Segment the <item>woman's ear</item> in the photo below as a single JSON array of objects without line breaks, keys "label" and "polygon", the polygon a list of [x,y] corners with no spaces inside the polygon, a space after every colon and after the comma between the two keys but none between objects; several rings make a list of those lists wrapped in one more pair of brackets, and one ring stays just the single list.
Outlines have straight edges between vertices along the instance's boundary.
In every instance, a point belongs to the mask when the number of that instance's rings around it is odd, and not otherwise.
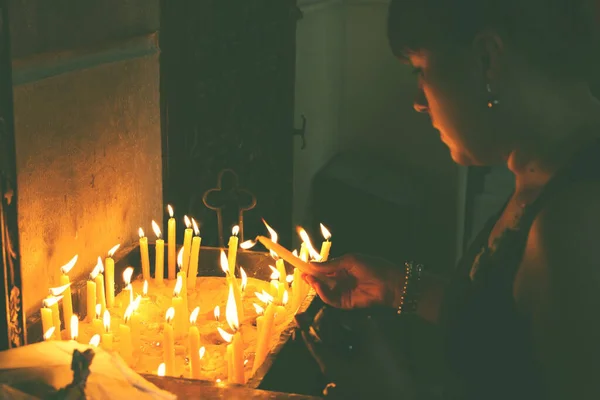
[{"label": "woman's ear", "polygon": [[498,77],[500,70],[501,63],[504,52],[504,43],[501,37],[494,31],[486,30],[477,34],[474,39],[472,45],[472,49],[483,77],[488,82]]}]

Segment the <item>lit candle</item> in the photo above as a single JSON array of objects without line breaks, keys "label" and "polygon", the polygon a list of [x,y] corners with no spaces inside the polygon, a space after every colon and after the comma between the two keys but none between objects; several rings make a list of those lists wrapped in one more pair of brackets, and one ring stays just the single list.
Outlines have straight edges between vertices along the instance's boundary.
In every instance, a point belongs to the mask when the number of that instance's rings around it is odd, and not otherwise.
[{"label": "lit candle", "polygon": [[320,254],[320,261],[324,261],[323,262],[328,260],[331,247],[331,233],[321,222],[320,227],[323,236],[325,240],[322,244]]},{"label": "lit candle", "polygon": [[181,296],[181,292],[183,284],[181,275],[178,275],[175,287],[173,292],[172,305],[175,313],[173,323],[174,330],[177,335],[181,335],[185,333],[186,328],[185,325],[185,321],[187,313],[184,308],[183,300]]},{"label": "lit candle", "polygon": [[100,304],[102,308],[103,313],[106,308],[106,301],[104,283],[104,278],[103,274],[104,268],[102,262],[101,257],[98,257],[97,263],[98,273],[95,278],[96,288],[96,300],[95,304]]},{"label": "lit candle", "polygon": [[103,332],[103,322],[101,318],[102,316],[102,308],[100,304],[96,304],[95,309],[95,317],[92,321],[92,327],[95,334],[101,335]]},{"label": "lit candle", "polygon": [[282,283],[280,279],[281,275],[277,268],[273,267],[274,266],[268,265],[272,272],[270,276],[273,296],[278,300],[276,301],[281,302],[283,298],[283,294],[285,290],[285,286]]},{"label": "lit candle", "polygon": [[232,234],[230,237],[228,244],[228,252],[227,256],[228,256],[229,269],[234,277],[235,275],[238,245],[239,241],[238,237],[239,231],[239,226],[235,225],[232,229]]},{"label": "lit candle", "polygon": [[97,304],[96,285],[95,279],[99,272],[97,265],[90,274],[86,284],[86,310],[87,308],[86,317],[86,321],[91,322],[94,317],[94,313],[96,304]]},{"label": "lit candle", "polygon": [[124,290],[128,290],[130,294],[129,297],[129,301],[127,304],[127,306],[133,302],[133,288],[131,284],[131,279],[134,271],[133,267],[128,267],[124,270],[123,274],[123,278],[125,285],[125,286]]},{"label": "lit candle", "polygon": [[[53,321],[53,326],[55,326],[55,336],[57,340],[62,340],[61,324],[59,307],[57,303],[51,305]],[[64,298],[64,292],[70,287],[70,283],[56,288],[49,288],[49,297],[56,297],[62,295],[61,298]],[[65,320],[65,324],[67,325],[69,324],[69,320]]]},{"label": "lit candle", "polygon": [[[68,274],[73,267],[76,263],[79,255],[75,255],[69,262],[60,268],[61,272],[60,281],[60,286],[67,286],[64,292],[62,303],[63,309],[63,317],[65,321],[70,321],[73,314],[72,303],[72,296],[70,288],[70,279]],[[67,332],[67,336],[71,336],[70,326],[66,327]]]},{"label": "lit candle", "polygon": [[335,282],[329,277],[320,272],[317,267],[295,256],[288,250],[277,243],[272,242],[269,238],[262,236],[258,236],[257,240],[261,242],[267,249],[272,250],[280,257],[290,264],[297,268],[302,272],[316,277],[323,282],[329,284],[334,284]]},{"label": "lit candle", "polygon": [[191,245],[193,232],[190,218],[186,214],[184,217],[184,222],[186,226],[184,233],[183,251],[183,255],[181,269],[187,278],[190,259]]},{"label": "lit candle", "polygon": [[239,271],[240,269],[241,282],[240,287],[242,294],[243,296],[244,294],[247,286],[248,280],[247,275],[244,269],[240,266]]},{"label": "lit candle", "polygon": [[309,254],[311,259],[317,261],[321,261],[321,254],[315,250],[310,239],[310,238],[305,230],[301,227],[297,227],[297,232],[299,235],[302,241],[302,243],[308,251]]},{"label": "lit candle", "polygon": [[[181,296],[185,310],[183,319],[187,322],[184,315],[188,315],[188,309],[187,286],[187,273],[183,269],[183,256],[184,250],[183,248],[179,251],[177,259],[178,265],[180,269],[177,275],[177,278],[182,280],[182,285],[180,290]],[[177,333],[177,328],[176,331]]]},{"label": "lit candle", "polygon": [[198,379],[201,377],[200,350],[200,339],[198,327],[196,326],[196,322],[200,309],[198,306],[192,312],[190,316],[189,341],[189,347],[191,366],[191,379]]},{"label": "lit candle", "polygon": [[133,357],[132,350],[132,342],[131,329],[128,324],[133,313],[134,304],[130,304],[127,308],[123,318],[123,323],[120,324],[119,329],[119,335],[120,339],[119,346],[119,352],[122,358],[130,365],[131,365]]},{"label": "lit candle", "polygon": [[258,332],[257,345],[252,373],[253,375],[264,361],[270,348],[271,337],[273,333],[273,329],[275,314],[275,305],[271,302],[269,302],[263,316],[258,317],[262,319],[260,324],[262,329]]},{"label": "lit candle", "polygon": [[196,281],[198,270],[199,257],[201,242],[200,231],[198,225],[192,217],[192,223],[195,235],[192,239],[191,247],[190,262],[188,271],[187,282],[187,287],[190,289],[194,289],[196,285]]},{"label": "lit candle", "polygon": [[144,234],[144,230],[140,227],[138,232],[140,237],[139,242],[140,248],[141,260],[143,279],[148,280],[150,279],[150,266],[149,261],[148,242],[148,238]]},{"label": "lit candle", "polygon": [[111,324],[111,319],[109,311],[105,310],[103,315],[104,331],[101,342],[103,349],[109,351],[113,350],[113,335],[110,330]]},{"label": "lit candle", "polygon": [[91,339],[90,338],[89,345],[92,347],[98,347],[100,343],[101,339],[101,338],[100,334],[94,334]]},{"label": "lit candle", "polygon": [[176,271],[176,245],[177,247],[176,238],[176,222],[172,206],[169,205],[167,206],[170,217],[168,221],[168,279],[172,280],[176,279],[175,275]]},{"label": "lit candle", "polygon": [[275,324],[278,325],[284,322],[287,314],[286,310],[286,306],[288,303],[289,299],[289,295],[287,289],[283,294],[282,298],[281,303],[277,304],[275,311]]},{"label": "lit candle", "polygon": [[164,360],[166,368],[166,375],[174,375],[175,365],[175,355],[174,334],[173,327],[171,323],[176,315],[174,307],[170,307],[167,311],[165,317],[166,321],[164,324],[163,332]]},{"label": "lit candle", "polygon": [[299,268],[294,268],[294,271],[292,283],[292,299],[291,306],[292,312],[296,312],[300,306],[303,299],[302,296],[303,291],[301,286],[303,282]]},{"label": "lit candle", "polygon": [[157,236],[155,248],[155,279],[156,283],[161,284],[163,283],[164,273],[164,241],[161,237],[161,232],[160,228],[157,223],[153,219],[152,225],[154,232]]},{"label": "lit candle", "polygon": [[228,378],[230,383],[239,384],[245,384],[244,361],[244,353],[242,336],[239,330],[238,311],[237,313],[233,286],[229,284],[229,293],[226,308],[226,318],[229,326],[233,332],[233,334],[228,333],[219,327],[218,330],[224,340],[231,344],[227,345],[228,364]]},{"label": "lit candle", "polygon": [[[42,330],[44,333],[48,332],[50,328],[54,328],[53,333],[53,339],[57,340],[61,340],[60,335],[57,332],[57,327],[56,329],[55,323],[54,312],[58,313],[58,303],[62,296],[49,296],[48,298],[44,299],[43,303],[44,307],[41,308]],[[58,329],[60,329],[60,321],[59,325]]]},{"label": "lit candle", "polygon": [[149,281],[145,280],[143,286],[142,292],[142,296],[144,299],[148,299],[148,282]]},{"label": "lit candle", "polygon": [[265,311],[263,307],[255,303],[253,303],[253,305],[255,309],[257,314],[256,323],[257,334],[259,334],[262,328],[262,325],[264,321],[264,316],[263,316]]},{"label": "lit candle", "polygon": [[140,314],[138,310],[141,303],[141,297],[142,296],[138,295],[133,303],[133,312],[130,318],[130,323],[129,323],[131,330],[132,343],[138,344],[140,339]]},{"label": "lit candle", "polygon": [[233,288],[235,302],[238,321],[243,321],[244,317],[244,313],[241,293],[241,289],[233,273],[229,268],[229,262],[223,250],[221,250],[220,260],[221,268],[225,273],[227,277],[227,281],[229,286]]},{"label": "lit candle", "polygon": [[54,340],[54,333],[55,329],[54,326],[52,326],[47,330],[46,330],[43,336],[44,341]]},{"label": "lit candle", "polygon": [[114,274],[115,268],[114,255],[120,246],[120,243],[111,248],[108,252],[108,256],[105,260],[105,281],[106,299],[107,307],[111,308],[114,307],[115,291],[115,285]]},{"label": "lit candle", "polygon": [[304,261],[307,262],[309,258],[309,253],[305,243],[301,243],[301,246],[299,258]]},{"label": "lit candle", "polygon": [[77,341],[78,337],[78,323],[79,321],[77,315],[72,315],[70,319],[70,332],[71,340],[76,341]]},{"label": "lit candle", "polygon": [[214,309],[214,316],[216,321],[219,322],[220,320],[220,308],[217,304]]}]

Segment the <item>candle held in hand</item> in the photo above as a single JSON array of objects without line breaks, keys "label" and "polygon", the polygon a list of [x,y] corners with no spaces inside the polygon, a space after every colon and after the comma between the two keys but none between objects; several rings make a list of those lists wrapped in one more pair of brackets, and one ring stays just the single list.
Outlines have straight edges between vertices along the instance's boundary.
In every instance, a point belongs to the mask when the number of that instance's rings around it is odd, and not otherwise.
[{"label": "candle held in hand", "polygon": [[[73,314],[72,303],[72,296],[70,286],[70,279],[68,274],[73,267],[76,263],[78,259],[78,255],[75,255],[69,262],[60,268],[61,271],[60,284],[62,286],[68,285],[64,292],[62,303],[63,307],[63,317],[65,321],[70,321]],[[71,336],[70,326],[66,327],[67,332],[67,336]]]},{"label": "candle held in hand", "polygon": [[140,252],[142,271],[143,279],[148,280],[150,279],[150,265],[149,261],[148,242],[148,238],[144,234],[144,230],[140,227],[138,231],[139,237]]},{"label": "candle held in hand", "polygon": [[325,240],[322,244],[320,253],[320,257],[321,257],[320,261],[323,262],[328,260],[331,247],[331,233],[321,222],[320,227],[323,236]]},{"label": "candle held in hand", "polygon": [[163,283],[164,273],[164,241],[161,236],[161,232],[160,228],[157,223],[153,219],[152,225],[155,235],[157,236],[155,250],[155,279],[156,283],[161,284]]},{"label": "candle held in hand", "polygon": [[172,280],[176,279],[176,248],[177,244],[176,239],[176,221],[174,217],[174,212],[172,207],[173,206],[169,205],[167,206],[170,217],[168,221],[168,279]]},{"label": "candle held in hand", "polygon": [[110,308],[114,307],[115,291],[115,281],[114,274],[115,268],[114,255],[120,246],[120,243],[111,248],[108,252],[108,256],[105,260],[105,279],[106,301],[106,307]]}]

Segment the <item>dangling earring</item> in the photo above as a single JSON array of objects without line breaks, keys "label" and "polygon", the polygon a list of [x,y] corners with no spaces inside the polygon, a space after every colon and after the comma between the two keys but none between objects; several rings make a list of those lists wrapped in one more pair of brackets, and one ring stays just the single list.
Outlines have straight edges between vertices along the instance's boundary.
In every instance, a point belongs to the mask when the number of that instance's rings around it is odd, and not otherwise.
[{"label": "dangling earring", "polygon": [[488,108],[492,108],[497,105],[499,104],[499,102],[495,97],[492,92],[491,87],[489,83],[487,83],[486,86],[486,91],[487,89],[489,99],[487,104]]}]

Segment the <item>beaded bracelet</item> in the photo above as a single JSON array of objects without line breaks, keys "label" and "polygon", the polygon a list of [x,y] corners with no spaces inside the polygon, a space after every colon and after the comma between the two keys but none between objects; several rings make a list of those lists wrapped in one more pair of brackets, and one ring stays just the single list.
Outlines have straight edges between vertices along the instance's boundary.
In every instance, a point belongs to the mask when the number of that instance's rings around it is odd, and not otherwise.
[{"label": "beaded bracelet", "polygon": [[419,299],[420,283],[423,266],[420,264],[415,265],[411,262],[405,263],[406,271],[404,286],[397,313],[399,314],[408,313],[413,313],[416,311]]}]

